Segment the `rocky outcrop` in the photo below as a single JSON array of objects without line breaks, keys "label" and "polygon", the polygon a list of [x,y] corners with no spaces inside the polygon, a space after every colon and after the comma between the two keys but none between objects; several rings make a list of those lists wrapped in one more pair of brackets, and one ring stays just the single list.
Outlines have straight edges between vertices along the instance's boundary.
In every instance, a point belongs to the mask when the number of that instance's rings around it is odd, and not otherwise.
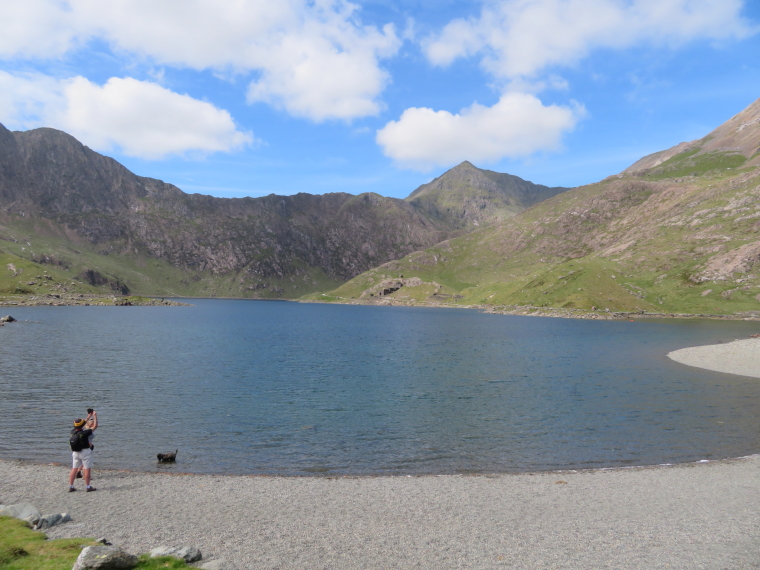
[{"label": "rocky outcrop", "polygon": [[42,530],[71,521],[71,517],[66,513],[42,515],[36,507],[29,503],[20,503],[11,505],[0,505],[0,516],[6,516],[16,518],[25,521],[36,530]]},{"label": "rocky outcrop", "polygon": [[94,286],[106,286],[112,290],[122,295],[128,295],[130,291],[128,286],[120,281],[118,278],[113,278],[102,275],[99,271],[91,269],[85,269],[76,277],[80,280]]},{"label": "rocky outcrop", "polygon": [[36,530],[45,530],[54,526],[68,522],[72,520],[70,516],[66,513],[59,514],[55,514],[43,515],[36,524],[33,528]]},{"label": "rocky outcrop", "polygon": [[138,562],[138,558],[118,547],[105,545],[96,545],[86,547],[82,550],[75,563],[72,570],[130,570],[136,566]]}]

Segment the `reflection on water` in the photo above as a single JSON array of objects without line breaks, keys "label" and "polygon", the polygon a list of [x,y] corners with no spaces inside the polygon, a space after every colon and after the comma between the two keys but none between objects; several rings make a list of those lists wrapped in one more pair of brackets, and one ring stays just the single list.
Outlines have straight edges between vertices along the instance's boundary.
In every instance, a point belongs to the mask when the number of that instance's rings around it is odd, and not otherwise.
[{"label": "reflection on water", "polygon": [[[171,469],[205,473],[322,474],[494,472],[650,464],[736,456],[757,452],[760,421],[760,380],[693,369],[668,360],[665,353],[681,347],[744,338],[758,329],[756,323],[695,321],[601,322],[488,315],[469,310],[313,305],[278,302],[200,300],[195,307],[28,307],[10,312],[22,322],[0,328],[0,390],[0,457],[66,462],[69,424],[89,406],[97,408],[102,423],[96,441],[96,465],[139,470]],[[156,465],[156,453],[179,449],[177,465]]]}]

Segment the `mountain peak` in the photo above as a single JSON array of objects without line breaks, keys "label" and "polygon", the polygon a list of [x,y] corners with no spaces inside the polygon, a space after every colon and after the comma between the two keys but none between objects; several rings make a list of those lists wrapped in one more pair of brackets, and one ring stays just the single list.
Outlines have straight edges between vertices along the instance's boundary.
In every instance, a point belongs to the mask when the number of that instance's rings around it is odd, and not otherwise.
[{"label": "mountain peak", "polygon": [[480,169],[467,160],[444,173],[429,183],[420,186],[405,199],[434,219],[445,220],[458,229],[472,228],[493,223],[511,217],[541,201],[563,192],[567,188],[551,188],[523,180],[517,176]]}]

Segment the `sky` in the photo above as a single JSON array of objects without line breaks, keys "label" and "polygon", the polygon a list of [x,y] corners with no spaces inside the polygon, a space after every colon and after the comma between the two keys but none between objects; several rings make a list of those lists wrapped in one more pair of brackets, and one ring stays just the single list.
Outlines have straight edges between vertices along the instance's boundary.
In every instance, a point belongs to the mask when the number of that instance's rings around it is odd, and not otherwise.
[{"label": "sky", "polygon": [[12,130],[52,127],[69,133],[91,148],[115,159],[137,174],[161,179],[189,192],[231,197],[337,192],[370,192],[401,198],[466,159],[482,168],[513,174],[540,184],[571,187],[595,182],[619,172],[643,156],[703,136],[760,97],[760,0],[359,0],[55,0],[0,0],[0,123]]}]

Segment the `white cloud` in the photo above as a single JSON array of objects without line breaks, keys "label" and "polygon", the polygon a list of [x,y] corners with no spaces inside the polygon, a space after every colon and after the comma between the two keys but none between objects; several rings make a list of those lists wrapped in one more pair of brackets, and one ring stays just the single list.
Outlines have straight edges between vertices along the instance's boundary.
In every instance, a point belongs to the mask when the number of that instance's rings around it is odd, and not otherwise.
[{"label": "white cloud", "polygon": [[149,159],[159,159],[169,155],[179,155],[187,153],[205,153],[233,150],[253,141],[251,134],[239,131],[228,112],[203,101],[171,91],[154,83],[128,78],[111,78],[102,87],[82,77],[65,80],[57,80],[38,74],[13,75],[0,71],[0,119],[7,127],[20,129],[47,126],[64,130],[95,150],[108,151],[118,148],[126,155]]},{"label": "white cloud", "polygon": [[532,76],[552,66],[574,64],[597,48],[625,48],[645,43],[674,46],[698,39],[716,40],[743,37],[754,32],[741,16],[743,0],[500,0],[487,3],[478,18],[452,20],[439,34],[425,39],[423,46],[429,61],[435,65],[446,66],[458,58],[481,54],[483,67],[497,78],[512,79],[523,76]]},{"label": "white cloud", "polygon": [[563,133],[571,131],[584,113],[583,107],[568,108],[554,105],[546,106],[533,95],[521,93],[507,93],[491,108],[476,103],[457,114],[425,108],[410,108],[405,111],[398,121],[391,121],[377,133],[377,142],[383,149],[384,154],[402,165],[424,171],[434,166],[449,166],[465,160],[491,162],[507,157],[520,157],[529,155],[537,151],[558,149]]},{"label": "white cloud", "polygon": [[248,102],[262,101],[285,108],[292,115],[310,118],[316,121],[328,119],[348,119],[376,114],[382,109],[376,98],[388,82],[388,74],[379,67],[377,61],[378,52],[388,51],[396,43],[388,40],[395,37],[391,29],[387,29],[387,35],[371,32],[359,38],[351,30],[345,29],[333,37],[324,37],[324,30],[319,26],[309,26],[300,33],[284,37],[269,50],[259,79],[251,83],[248,93]]},{"label": "white cloud", "polygon": [[12,130],[21,130],[43,126],[52,126],[46,124],[48,117],[66,106],[60,82],[53,78],[38,73],[21,73],[14,75],[0,70],[0,123]]},{"label": "white cloud", "polygon": [[116,51],[130,57],[143,58],[155,64],[237,74],[257,73],[259,77],[250,83],[248,101],[263,101],[286,109],[289,113],[319,121],[332,118],[347,119],[376,114],[381,109],[377,99],[388,82],[388,75],[380,66],[380,60],[396,53],[402,43],[391,25],[380,29],[362,25],[356,21],[356,6],[344,0],[226,0],[108,0],[25,0],[21,2],[6,2],[0,9],[0,20],[9,23],[0,39],[0,57],[60,57],[92,38],[98,38],[110,43]]},{"label": "white cloud", "polygon": [[0,35],[0,58],[20,57],[24,58],[49,57],[58,57],[76,45],[76,39],[80,34],[79,25],[75,16],[64,1],[48,0],[29,0],[17,1],[9,0],[0,2],[0,21],[3,25]]}]

